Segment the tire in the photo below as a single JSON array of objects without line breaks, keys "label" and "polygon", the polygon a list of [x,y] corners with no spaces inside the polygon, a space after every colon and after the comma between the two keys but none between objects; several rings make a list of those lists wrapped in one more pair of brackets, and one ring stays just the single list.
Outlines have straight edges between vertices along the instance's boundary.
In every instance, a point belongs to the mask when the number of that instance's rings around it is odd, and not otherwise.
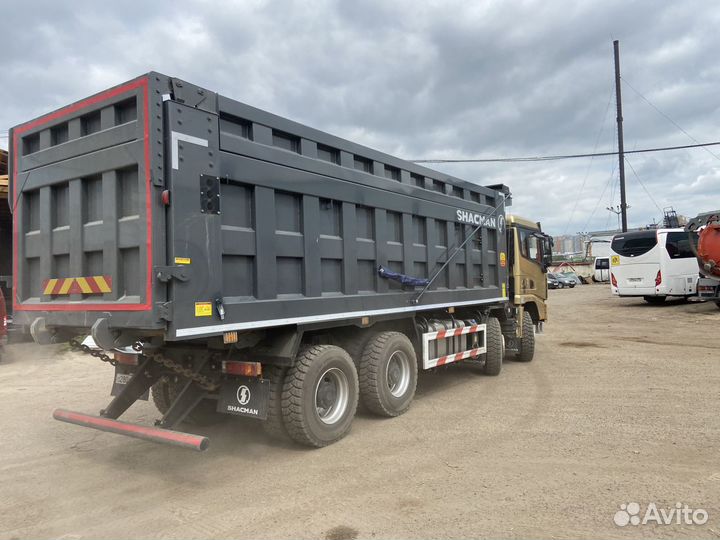
[{"label": "tire", "polygon": [[342,439],[350,430],[358,402],[358,378],[355,366],[348,353],[340,347],[329,345],[316,345],[305,349],[300,352],[293,367],[288,370],[283,387],[282,398],[282,410],[285,427],[289,436],[300,444],[316,447],[323,447]]},{"label": "tire", "polygon": [[360,361],[359,378],[360,399],[365,407],[372,412],[381,416],[394,417],[401,415],[409,409],[415,394],[418,374],[417,360],[413,344],[404,333],[388,331],[377,334],[367,343]]},{"label": "tire", "polygon": [[490,376],[497,376],[501,372],[504,353],[504,344],[500,321],[495,317],[489,317],[486,324],[487,331],[486,339],[487,351],[485,355],[485,362],[483,368],[483,373]]},{"label": "tire", "polygon": [[284,424],[282,409],[282,395],[285,377],[287,372],[287,368],[278,366],[267,366],[264,370],[263,377],[269,380],[269,389],[268,412],[266,420],[262,423],[264,432],[271,437],[278,440],[288,440],[288,434]]},{"label": "tire", "polygon": [[529,362],[533,360],[535,347],[535,327],[532,318],[528,312],[524,310],[522,322],[522,337],[520,340],[518,353],[516,357],[517,361],[522,362]]},{"label": "tire", "polygon": [[650,303],[648,304],[656,305],[661,304],[665,302],[666,298],[665,296],[644,296],[643,298],[645,302]]},{"label": "tire", "polygon": [[[162,378],[152,386],[151,391],[152,398],[155,405],[159,412],[165,415],[170,408],[173,402],[183,389],[185,384],[184,380],[169,380]],[[226,420],[225,416],[217,412],[215,400],[205,399],[198,403],[188,414],[183,421],[192,424],[200,426],[208,426],[216,424]]]},{"label": "tire", "polygon": [[371,331],[358,329],[360,328],[352,327],[344,330],[340,335],[338,339],[340,347],[344,349],[349,354],[359,372],[359,363],[366,345],[373,335]]}]

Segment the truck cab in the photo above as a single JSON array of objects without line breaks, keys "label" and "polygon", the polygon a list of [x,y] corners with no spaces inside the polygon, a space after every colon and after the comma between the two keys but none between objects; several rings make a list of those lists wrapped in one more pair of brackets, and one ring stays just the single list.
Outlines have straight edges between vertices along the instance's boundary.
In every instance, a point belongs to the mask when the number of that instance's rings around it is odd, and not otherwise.
[{"label": "truck cab", "polygon": [[[509,297],[515,307],[519,309],[518,319],[522,320],[524,312],[528,312],[536,329],[541,330],[543,322],[547,320],[547,311],[546,302],[548,295],[546,274],[552,258],[552,238],[542,232],[540,224],[515,215],[508,215],[507,220],[509,259]],[[522,332],[522,325],[518,325],[518,330]]]}]

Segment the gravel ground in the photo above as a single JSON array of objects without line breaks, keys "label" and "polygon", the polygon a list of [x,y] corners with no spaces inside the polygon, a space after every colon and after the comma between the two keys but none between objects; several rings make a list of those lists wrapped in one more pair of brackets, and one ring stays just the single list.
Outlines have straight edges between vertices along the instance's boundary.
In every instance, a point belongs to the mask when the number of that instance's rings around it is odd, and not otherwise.
[{"label": "gravel ground", "polygon": [[[407,414],[395,419],[379,419],[360,413],[347,439],[319,451],[269,441],[253,420],[231,419],[224,425],[197,431],[211,436],[210,450],[202,455],[52,421],[52,410],[59,406],[95,414],[106,403],[113,371],[95,359],[29,344],[12,346],[0,367],[0,538],[326,538],[336,540],[359,538],[464,538],[468,537],[541,538],[720,537],[720,369],[717,344],[720,312],[714,304],[673,302],[651,307],[640,300],[611,298],[607,287],[594,285],[550,292],[550,321],[538,342],[535,360],[530,364],[507,362],[499,378],[484,377],[467,364],[420,376],[417,399]],[[679,502],[710,514],[706,525],[615,525],[613,518],[622,503],[640,502],[641,518],[650,502],[666,510]],[[126,420],[149,423],[158,415],[149,403],[138,403],[125,414]]]}]

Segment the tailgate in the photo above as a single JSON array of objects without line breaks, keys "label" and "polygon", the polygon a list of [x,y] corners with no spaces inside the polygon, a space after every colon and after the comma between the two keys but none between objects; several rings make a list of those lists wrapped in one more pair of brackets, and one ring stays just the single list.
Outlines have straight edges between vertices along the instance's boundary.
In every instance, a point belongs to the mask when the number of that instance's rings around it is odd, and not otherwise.
[{"label": "tailgate", "polygon": [[161,77],[147,75],[11,129],[11,200],[14,241],[13,264],[15,280],[13,304],[20,323],[28,324],[42,313],[48,325],[88,327],[100,316],[108,318],[113,326],[148,328],[163,326],[153,314],[154,306],[165,299],[165,288],[152,279],[153,259],[164,262],[164,215],[159,200],[159,190],[162,186],[163,158]]}]

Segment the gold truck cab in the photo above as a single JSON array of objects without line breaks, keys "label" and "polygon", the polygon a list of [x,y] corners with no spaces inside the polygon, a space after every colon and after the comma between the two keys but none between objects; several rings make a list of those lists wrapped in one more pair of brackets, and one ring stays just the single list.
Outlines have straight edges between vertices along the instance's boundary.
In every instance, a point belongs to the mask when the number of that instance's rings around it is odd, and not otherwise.
[{"label": "gold truck cab", "polygon": [[[541,331],[543,322],[547,320],[547,311],[546,302],[548,294],[546,274],[552,258],[552,238],[542,232],[539,222],[535,222],[510,214],[507,218],[509,261],[509,297],[512,303],[518,310],[518,320],[522,322],[524,311],[529,314],[536,329]],[[517,338],[523,337],[523,324],[517,324]]]}]

